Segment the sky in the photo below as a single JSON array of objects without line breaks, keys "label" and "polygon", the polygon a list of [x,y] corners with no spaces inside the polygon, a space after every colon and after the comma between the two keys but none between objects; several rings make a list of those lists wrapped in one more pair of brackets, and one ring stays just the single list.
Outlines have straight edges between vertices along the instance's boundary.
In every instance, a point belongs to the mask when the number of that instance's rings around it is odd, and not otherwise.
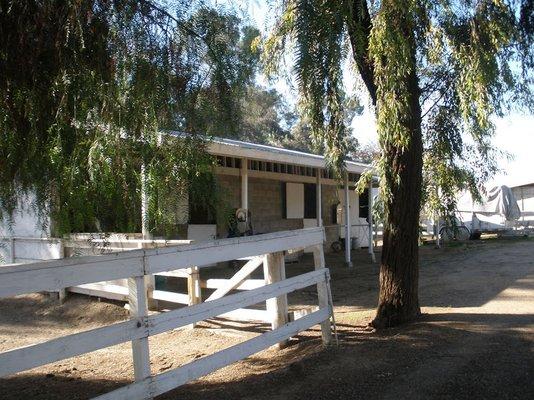
[{"label": "sky", "polygon": [[[488,182],[488,186],[501,185],[514,186],[529,183],[534,183],[534,115],[530,114],[523,115],[515,113],[503,118],[495,118],[496,133],[492,141],[494,146],[500,150],[511,155],[513,159],[509,160],[505,157],[501,158],[498,163],[499,167],[502,171]],[[362,116],[356,117],[353,121],[352,126],[354,134],[362,144],[371,143],[376,143],[376,129],[374,115],[367,110]]]},{"label": "sky", "polygon": [[[498,161],[499,168],[503,171],[495,176],[488,184],[488,186],[499,185],[506,185],[511,186],[529,183],[534,183],[534,115],[514,113],[503,118],[495,118],[496,131],[493,140],[493,145],[497,148],[512,155],[511,161],[503,158]],[[243,15],[243,19],[263,30],[272,23],[275,13],[270,8],[269,2],[264,0],[238,0],[237,2]],[[363,114],[354,118],[352,125],[354,134],[361,144],[376,143],[377,137],[374,114],[366,107]],[[286,98],[290,104],[295,100],[295,92],[283,81],[273,84]],[[221,5],[227,2],[214,0],[216,4]],[[350,87],[354,84],[349,81],[346,86]]]}]

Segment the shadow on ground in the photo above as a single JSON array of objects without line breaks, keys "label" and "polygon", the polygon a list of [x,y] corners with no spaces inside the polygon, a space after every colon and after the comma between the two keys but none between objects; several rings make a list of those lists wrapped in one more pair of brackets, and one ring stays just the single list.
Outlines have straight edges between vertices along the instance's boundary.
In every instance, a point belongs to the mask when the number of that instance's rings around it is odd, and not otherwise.
[{"label": "shadow on ground", "polygon": [[[420,304],[424,307],[479,307],[494,299],[506,289],[523,285],[520,280],[529,276],[534,278],[534,242],[522,240],[508,241],[479,241],[448,248],[436,249],[430,246],[420,247]],[[376,307],[378,299],[378,284],[379,264],[373,264],[365,250],[352,251],[353,269],[345,267],[343,254],[327,254],[326,263],[331,270],[333,299],[336,306],[356,307],[360,309],[368,309]],[[305,257],[300,264],[286,266],[289,276],[298,274],[313,268],[311,257]],[[533,286],[529,282],[528,289],[534,290]],[[377,260],[380,261],[380,254],[376,253]]]},{"label": "shadow on ground", "polygon": [[[521,300],[502,291],[513,289],[530,295],[534,289],[534,243],[476,244],[470,247],[437,250],[421,249],[421,306],[434,307],[417,322],[379,333],[368,333],[358,324],[363,321],[351,320],[344,314],[339,325],[340,345],[324,349],[320,343],[318,327],[313,328],[313,335],[302,335],[293,340],[290,347],[281,351],[253,356],[210,377],[191,383],[164,395],[160,399],[203,399],[252,399],[257,400],[314,399],[534,399],[534,314],[513,309]],[[129,383],[118,374],[116,380],[81,379],[65,374],[36,374],[31,372],[0,380],[0,399],[81,399],[93,397]],[[343,254],[331,255],[326,259],[332,275],[332,291],[336,308],[346,307],[353,316],[356,310],[369,310],[376,306],[378,266],[369,262],[369,256],[363,252],[354,252],[355,267],[350,271],[343,265]],[[35,329],[46,329],[58,323],[63,325],[76,324],[74,309],[85,304],[85,300],[75,297],[72,306],[53,308],[52,313],[45,316],[38,314],[47,307],[40,308],[23,299],[8,299],[0,301],[0,312],[14,307],[23,311],[38,310],[28,317],[13,317],[7,321],[0,313],[0,324],[16,327],[33,323],[36,317],[45,317],[46,324],[35,324]],[[311,257],[305,257],[301,263],[287,265],[287,276],[293,276],[313,268]],[[316,299],[314,293],[301,291],[289,299],[295,303],[307,304]],[[104,318],[106,305],[94,309],[87,322],[106,322]],[[487,303],[500,297],[509,311],[488,307]],[[236,328],[223,321],[214,321],[215,328]],[[259,325],[251,330],[260,333],[269,327]]]},{"label": "shadow on ground", "polygon": [[[380,333],[366,333],[348,326],[340,327],[340,345],[322,349],[318,339],[301,341],[295,339],[291,347],[268,359],[251,357],[241,363],[255,371],[269,371],[250,375],[247,379],[215,382],[198,381],[163,395],[160,399],[214,399],[389,399],[534,399],[534,373],[533,344],[531,334],[534,322],[532,315],[466,314],[436,314],[422,316],[422,321]],[[123,381],[104,381],[78,380],[55,376],[21,375],[0,381],[1,399],[47,399],[64,398],[63,393],[78,393],[72,399],[87,398],[103,393],[127,383]]]}]

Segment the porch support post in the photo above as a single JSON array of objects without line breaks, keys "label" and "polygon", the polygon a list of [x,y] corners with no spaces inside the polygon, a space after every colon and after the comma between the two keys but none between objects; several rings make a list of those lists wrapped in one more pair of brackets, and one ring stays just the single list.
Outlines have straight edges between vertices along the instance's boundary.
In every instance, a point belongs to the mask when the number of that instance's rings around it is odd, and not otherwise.
[{"label": "porch support post", "polygon": [[368,249],[373,263],[376,262],[373,245],[373,216],[372,212],[373,206],[373,197],[372,190],[373,186],[372,177],[371,178],[368,190],[368,210],[369,232],[368,236],[369,244]]},{"label": "porch support post", "polygon": [[149,228],[148,207],[149,200],[146,188],[147,184],[146,168],[144,162],[141,166],[141,206],[142,220],[141,218],[142,226],[142,235],[143,239],[151,239],[151,236]]},{"label": "porch support post", "polygon": [[320,227],[323,225],[322,222],[322,198],[321,177],[321,169],[317,167],[316,172],[316,212],[317,226]]},{"label": "porch support post", "polygon": [[520,187],[521,195],[521,205],[522,203],[521,210],[523,224],[525,221],[525,214],[524,199],[524,195],[523,186]]},{"label": "porch support post", "polygon": [[[141,209],[142,217],[141,221],[142,225],[142,240],[151,240],[152,238],[149,227],[149,217],[148,213],[149,201],[149,197],[147,191],[147,176],[144,162],[141,166]],[[153,297],[153,292],[155,289],[155,279],[154,275],[144,275],[146,298],[149,310],[154,310],[158,309],[158,302]],[[151,248],[151,244],[146,242],[142,242],[138,244],[138,248]]]},{"label": "porch support post", "polygon": [[[248,213],[248,207],[249,209],[248,202],[248,162],[247,158],[242,158],[241,161],[241,208],[247,210],[247,215]],[[247,217],[248,219],[248,214]]]},{"label": "porch support post", "polygon": [[348,171],[345,175],[345,183],[344,187],[345,201],[345,260],[348,267],[352,267],[351,256],[351,231],[350,208],[350,203],[348,181]]},{"label": "porch support post", "polygon": [[439,248],[440,248],[440,235],[439,228],[440,230],[439,220],[440,222],[437,212],[434,211],[434,229],[436,246],[434,247]]},{"label": "porch support post", "polygon": [[[438,212],[434,210],[434,221],[436,233],[436,248],[440,248],[441,247],[440,228],[440,216]],[[439,188],[436,188],[436,196],[439,200]]]},{"label": "porch support post", "polygon": [[15,255],[15,237],[13,236],[12,235],[9,239],[9,246],[10,250],[9,253],[9,258],[11,264],[15,263],[16,256]]}]

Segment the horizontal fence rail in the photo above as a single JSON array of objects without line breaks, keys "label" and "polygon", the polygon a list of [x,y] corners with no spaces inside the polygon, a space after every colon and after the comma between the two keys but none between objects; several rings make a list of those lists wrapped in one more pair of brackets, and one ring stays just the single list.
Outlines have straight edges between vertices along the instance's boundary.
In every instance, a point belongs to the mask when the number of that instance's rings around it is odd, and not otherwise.
[{"label": "horizontal fence rail", "polygon": [[[265,254],[294,249],[299,249],[323,243],[324,235],[322,228],[308,228],[306,229],[280,232],[251,236],[219,240],[189,245],[149,250],[146,255],[147,259],[146,274],[156,274],[160,272],[176,269],[186,268],[193,265],[200,266],[233,260],[246,257]],[[182,252],[179,258],[175,257]]]},{"label": "horizontal fence rail", "polygon": [[149,399],[155,396],[160,395],[191,381],[206,375],[228,365],[243,359],[275,344],[326,320],[330,317],[330,311],[326,309],[321,309],[292,322],[288,323],[277,329],[262,334],[254,338],[233,346],[180,367],[142,380],[95,398],[95,400],[112,400]]},{"label": "horizontal fence rail", "polygon": [[218,316],[240,307],[246,307],[290,292],[308,287],[328,279],[328,269],[321,269],[248,291],[226,296],[216,300],[162,313],[144,318],[139,318],[51,340],[46,342],[8,351],[0,354],[0,377],[86,353],[136,339],[158,334]]},{"label": "horizontal fence rail", "polygon": [[149,275],[196,266],[200,267],[219,262],[223,262],[245,257],[313,246],[323,242],[324,234],[322,228],[309,228],[300,230],[280,232],[246,237],[224,239],[211,242],[155,249],[142,249],[96,256],[87,256],[19,265],[0,267],[0,298],[41,291],[56,291],[67,287],[103,281],[128,278],[134,276]]},{"label": "horizontal fence rail", "polygon": [[[31,292],[59,290],[68,286],[82,285],[113,279],[128,279],[128,294],[131,316],[130,320],[54,339],[44,342],[0,353],[0,377],[130,341],[133,351],[135,382],[97,398],[100,399],[149,399],[283,341],[308,328],[320,323],[324,343],[329,343],[331,337],[330,324],[332,305],[329,299],[329,272],[325,267],[322,247],[324,232],[321,228],[309,228],[303,230],[283,232],[168,248],[131,250],[127,252],[0,267],[0,297],[8,297]],[[276,319],[272,321],[273,330],[239,344],[161,374],[151,375],[148,337],[223,315],[229,315],[239,309],[266,301],[280,314],[279,305],[285,304],[285,313],[287,318],[287,293],[317,285],[319,309],[294,321]],[[235,288],[241,284],[242,277],[238,277],[209,301],[153,315],[147,314],[147,292],[144,284],[145,276],[193,266],[200,268],[206,265],[251,256],[259,257],[250,261],[250,269],[258,267],[263,259],[272,283],[234,294],[228,294],[228,287]],[[315,270],[286,279],[282,252],[311,246],[314,252]]]}]

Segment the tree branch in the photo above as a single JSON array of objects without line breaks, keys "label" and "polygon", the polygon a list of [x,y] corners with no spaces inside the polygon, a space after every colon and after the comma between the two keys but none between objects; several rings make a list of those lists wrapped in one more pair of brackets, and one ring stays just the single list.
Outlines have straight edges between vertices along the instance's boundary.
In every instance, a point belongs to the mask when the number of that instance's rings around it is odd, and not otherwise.
[{"label": "tree branch", "polygon": [[421,117],[421,120],[423,120],[426,116],[441,100],[445,95],[447,91],[448,88],[445,88],[440,94],[440,95],[436,101],[427,109]]},{"label": "tree branch", "polygon": [[377,89],[374,80],[374,68],[368,54],[369,48],[369,40],[372,27],[372,23],[367,3],[367,0],[349,0],[347,4],[349,12],[347,23],[350,41],[353,52],[353,56],[360,75],[370,94],[373,104],[376,105],[377,95],[376,93]]},{"label": "tree branch", "polygon": [[149,0],[139,0],[140,3],[163,15],[176,23],[177,27],[190,35],[195,37],[203,41],[206,45],[209,51],[216,60],[217,58],[217,54],[212,48],[210,43],[208,43],[204,37],[190,28],[185,24],[167,11]]}]

